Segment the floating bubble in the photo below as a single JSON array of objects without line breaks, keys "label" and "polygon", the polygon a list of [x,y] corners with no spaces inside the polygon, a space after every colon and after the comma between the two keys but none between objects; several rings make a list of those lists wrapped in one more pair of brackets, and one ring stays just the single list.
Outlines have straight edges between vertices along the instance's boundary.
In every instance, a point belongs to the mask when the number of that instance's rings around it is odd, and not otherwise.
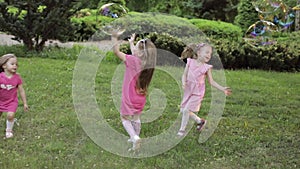
[{"label": "floating bubble", "polygon": [[282,6],[282,2],[280,0],[276,1],[266,0],[262,0],[258,1],[252,2],[253,6],[254,6],[256,11],[262,14],[271,14],[275,12],[277,10]]},{"label": "floating bubble", "polygon": [[126,10],[122,5],[114,3],[107,3],[109,4],[105,4],[100,7],[100,9],[99,13],[103,16],[105,16],[113,18],[118,18],[123,16],[127,14],[127,11]]},{"label": "floating bubble", "polygon": [[272,22],[266,21],[257,21],[257,22],[251,25],[246,32],[245,37],[244,39],[251,45],[256,46],[254,47],[269,45],[274,43],[274,41],[272,38],[272,33],[278,31],[278,27],[274,24]]},{"label": "floating bubble", "polygon": [[[117,20],[122,17],[124,17],[127,13],[126,9],[121,5],[116,3],[107,3],[109,4],[105,4],[100,7],[99,12],[100,15],[103,16]],[[102,30],[105,34],[110,35],[115,31],[120,33],[121,35],[126,29],[126,24],[115,24],[115,23],[112,19],[112,22],[105,24],[102,28]]]},{"label": "floating bubble", "polygon": [[255,8],[255,10],[259,13],[259,17],[260,21],[258,21],[250,26],[246,32],[244,37],[245,41],[254,46],[263,46],[267,45],[274,44],[275,42],[272,37],[272,33],[282,31],[287,29],[293,25],[295,20],[295,12],[300,7],[294,6],[296,7],[291,8],[285,4],[282,0],[258,0],[254,2],[252,2],[252,3]]}]

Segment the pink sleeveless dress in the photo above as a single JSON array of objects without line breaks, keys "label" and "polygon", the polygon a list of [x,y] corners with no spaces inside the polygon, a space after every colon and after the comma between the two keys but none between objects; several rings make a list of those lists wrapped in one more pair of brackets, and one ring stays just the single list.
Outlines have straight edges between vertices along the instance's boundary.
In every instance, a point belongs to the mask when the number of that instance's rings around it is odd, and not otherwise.
[{"label": "pink sleeveless dress", "polygon": [[4,72],[1,72],[0,75],[0,112],[16,112],[18,105],[18,94],[17,96],[18,89],[18,85],[22,84],[22,80],[20,76],[17,74],[15,74],[10,78],[7,77]]},{"label": "pink sleeveless dress", "polygon": [[197,61],[198,60],[188,58],[187,61],[187,65],[185,66],[189,66],[187,74],[187,81],[185,86],[183,98],[181,104],[181,108],[185,108],[193,112],[198,112],[200,109],[201,103],[205,94],[205,81],[207,73],[210,68],[212,68],[212,65],[206,64],[207,63],[199,65]]},{"label": "pink sleeveless dress", "polygon": [[136,90],[136,82],[138,78],[141,71],[141,61],[142,60],[137,57],[130,55],[126,55],[125,67],[126,67],[125,71],[124,76],[122,91],[122,96],[120,112],[121,115],[132,115],[141,114],[146,102],[146,96],[144,95],[138,94]]}]

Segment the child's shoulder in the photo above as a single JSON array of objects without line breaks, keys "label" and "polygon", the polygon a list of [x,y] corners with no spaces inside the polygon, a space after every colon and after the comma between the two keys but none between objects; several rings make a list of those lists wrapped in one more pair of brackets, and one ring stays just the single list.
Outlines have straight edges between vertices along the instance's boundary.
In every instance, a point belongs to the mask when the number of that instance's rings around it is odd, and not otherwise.
[{"label": "child's shoulder", "polygon": [[207,71],[212,68],[213,68],[213,65],[211,65],[206,63],[202,65],[204,66],[202,67],[206,70],[204,71]]},{"label": "child's shoulder", "polygon": [[19,73],[15,73],[14,76],[16,78],[21,78],[21,75]]}]

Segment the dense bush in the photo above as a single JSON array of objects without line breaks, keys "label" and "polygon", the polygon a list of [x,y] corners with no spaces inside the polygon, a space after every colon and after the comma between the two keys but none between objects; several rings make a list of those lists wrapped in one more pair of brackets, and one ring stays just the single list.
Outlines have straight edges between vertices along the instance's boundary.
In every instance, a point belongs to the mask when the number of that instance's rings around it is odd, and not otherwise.
[{"label": "dense bush", "polygon": [[94,33],[102,26],[113,21],[115,19],[103,16],[102,16],[97,13],[97,9],[81,9],[73,18],[72,16],[71,21],[76,27],[77,28],[73,35],[69,37],[69,40],[74,41],[82,41],[89,40]]},{"label": "dense bush", "polygon": [[245,0],[240,0],[239,4],[238,5],[238,14],[235,18],[234,23],[240,27],[243,31],[244,33],[248,28],[248,27],[257,21],[259,21],[258,13],[253,5],[253,1]]},{"label": "dense bush", "polygon": [[238,42],[239,41],[233,41],[226,39],[220,39],[216,40],[212,40],[215,47],[223,64],[224,68],[231,69],[245,69],[243,68],[252,69],[274,70],[279,71],[300,71],[300,48],[299,44],[295,41],[280,41],[273,45],[261,47],[254,47],[242,41]]},{"label": "dense bush", "polygon": [[236,40],[242,37],[243,35],[241,28],[232,24],[220,21],[214,21],[202,19],[190,19],[192,20],[188,20],[207,35],[207,36],[218,39],[221,38],[231,39]]},{"label": "dense bush", "polygon": [[[200,32],[198,28],[191,23],[186,19],[170,15],[155,13],[143,13],[131,12],[125,17],[115,20],[112,18],[97,15],[96,10],[85,10],[86,14],[79,16],[74,16],[71,21],[79,27],[76,32],[76,36],[71,38],[75,40],[87,40],[99,30],[104,25],[110,22],[113,24],[121,25],[125,25],[127,34],[136,33],[149,33],[156,32],[160,34],[166,33],[173,36],[182,37],[189,37],[193,36],[197,33]],[[100,35],[99,39],[104,39]]]}]

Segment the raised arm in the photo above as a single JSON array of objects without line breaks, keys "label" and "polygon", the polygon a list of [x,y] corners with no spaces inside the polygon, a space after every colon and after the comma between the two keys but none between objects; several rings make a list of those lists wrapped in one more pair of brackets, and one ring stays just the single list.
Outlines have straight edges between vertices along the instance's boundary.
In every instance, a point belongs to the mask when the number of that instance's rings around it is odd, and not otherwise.
[{"label": "raised arm", "polygon": [[136,51],[135,44],[134,46],[134,41],[136,36],[135,33],[131,35],[130,39],[128,39],[130,46],[131,54],[132,52],[133,56]]},{"label": "raised arm", "polygon": [[213,80],[212,73],[212,69],[210,68],[207,73],[208,82],[214,87],[224,92],[225,95],[227,96],[231,95],[231,91],[232,92],[230,88],[228,87],[224,87],[220,85],[216,82]]},{"label": "raised arm", "polygon": [[126,59],[126,54],[120,51],[119,49],[120,45],[118,41],[118,36],[119,36],[118,32],[113,32],[111,38],[113,45],[113,50],[114,54],[118,57],[123,61],[127,60]]}]

